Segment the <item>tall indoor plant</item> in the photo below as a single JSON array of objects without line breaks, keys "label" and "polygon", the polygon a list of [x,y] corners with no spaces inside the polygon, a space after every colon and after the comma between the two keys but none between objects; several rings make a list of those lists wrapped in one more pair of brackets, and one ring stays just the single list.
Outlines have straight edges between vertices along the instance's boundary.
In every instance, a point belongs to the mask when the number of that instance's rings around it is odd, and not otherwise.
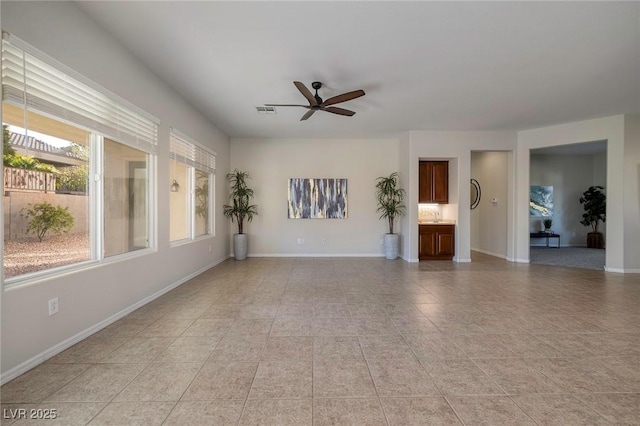
[{"label": "tall indoor plant", "polygon": [[583,218],[580,223],[586,227],[591,226],[592,231],[587,234],[587,247],[600,249],[604,248],[604,239],[602,233],[598,231],[599,221],[606,222],[606,197],[601,186],[591,186],[583,194],[579,201],[583,205],[585,212],[582,216]]},{"label": "tall indoor plant", "polygon": [[248,173],[236,169],[232,172],[228,173],[226,177],[230,185],[229,199],[233,203],[223,206],[223,212],[226,217],[230,218],[232,222],[235,220],[238,226],[238,233],[234,235],[234,256],[236,260],[244,260],[247,256],[248,248],[247,235],[243,232],[244,221],[252,222],[254,215],[258,215],[257,206],[250,204],[255,192],[247,186],[247,181],[250,177]]},{"label": "tall indoor plant", "polygon": [[388,219],[389,233],[385,234],[384,239],[384,251],[386,259],[397,259],[399,250],[399,236],[394,233],[394,222],[397,217],[404,215],[405,211],[405,206],[403,202],[405,195],[405,190],[399,187],[399,176],[397,172],[393,172],[391,175],[376,178],[376,194],[378,205],[377,211],[381,214],[379,219]]}]

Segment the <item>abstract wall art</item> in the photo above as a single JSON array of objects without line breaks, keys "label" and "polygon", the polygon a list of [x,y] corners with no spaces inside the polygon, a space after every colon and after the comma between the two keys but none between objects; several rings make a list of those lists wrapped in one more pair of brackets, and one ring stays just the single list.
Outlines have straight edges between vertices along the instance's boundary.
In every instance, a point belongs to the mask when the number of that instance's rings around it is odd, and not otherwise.
[{"label": "abstract wall art", "polygon": [[530,216],[547,217],[553,216],[553,186],[542,186],[537,185],[531,186],[530,193]]},{"label": "abstract wall art", "polygon": [[347,191],[347,179],[335,178],[292,178],[288,180],[288,218],[293,219],[346,219],[348,210]]}]

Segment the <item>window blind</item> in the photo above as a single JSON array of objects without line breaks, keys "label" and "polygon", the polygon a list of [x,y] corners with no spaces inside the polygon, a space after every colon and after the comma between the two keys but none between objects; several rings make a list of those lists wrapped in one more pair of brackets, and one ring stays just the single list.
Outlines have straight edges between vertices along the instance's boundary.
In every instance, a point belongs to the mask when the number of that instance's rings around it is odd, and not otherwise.
[{"label": "window blind", "polygon": [[3,31],[2,38],[2,94],[3,100],[24,108],[40,112],[96,131],[116,141],[153,154],[157,153],[158,120],[121,98],[78,74],[12,35]]},{"label": "window blind", "polygon": [[202,147],[194,141],[191,141],[187,136],[172,128],[170,131],[170,159],[184,163],[202,171],[215,174],[215,163],[216,155]]}]

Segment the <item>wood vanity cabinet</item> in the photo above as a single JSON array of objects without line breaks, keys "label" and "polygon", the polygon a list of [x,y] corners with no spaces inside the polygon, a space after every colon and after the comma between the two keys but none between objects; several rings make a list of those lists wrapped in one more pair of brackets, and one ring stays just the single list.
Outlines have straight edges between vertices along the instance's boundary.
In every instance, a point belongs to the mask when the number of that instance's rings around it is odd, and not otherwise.
[{"label": "wood vanity cabinet", "polygon": [[449,260],[453,259],[455,252],[455,225],[450,224],[435,225],[419,225],[419,260]]},{"label": "wood vanity cabinet", "polygon": [[419,203],[433,203],[448,204],[448,161],[419,161]]}]

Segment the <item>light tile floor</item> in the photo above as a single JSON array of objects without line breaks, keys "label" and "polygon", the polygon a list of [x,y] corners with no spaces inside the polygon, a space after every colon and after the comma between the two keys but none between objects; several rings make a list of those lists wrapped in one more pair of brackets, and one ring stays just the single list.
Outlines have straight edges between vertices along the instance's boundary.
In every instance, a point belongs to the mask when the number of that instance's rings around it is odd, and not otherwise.
[{"label": "light tile floor", "polygon": [[[243,262],[226,261],[74,346],[2,387],[3,424],[90,425],[112,424],[133,425],[250,425],[459,425],[575,425],[640,424],[640,277],[596,271],[510,263],[474,252],[472,263],[430,262],[416,264],[380,259],[249,259]],[[56,420],[9,419],[18,408],[56,410]]]}]

